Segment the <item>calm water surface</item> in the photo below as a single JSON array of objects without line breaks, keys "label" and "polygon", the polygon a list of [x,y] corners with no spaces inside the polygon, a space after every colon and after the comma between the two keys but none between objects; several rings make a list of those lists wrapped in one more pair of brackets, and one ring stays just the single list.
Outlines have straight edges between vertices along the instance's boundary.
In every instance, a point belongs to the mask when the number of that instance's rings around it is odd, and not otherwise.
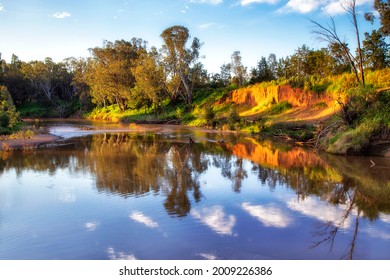
[{"label": "calm water surface", "polygon": [[[62,146],[45,150],[4,152],[0,153],[0,259],[390,259],[390,160],[385,158],[339,157],[320,155],[295,147],[282,146],[254,138],[179,127],[158,126],[133,127],[134,132],[113,131],[111,127],[100,127],[89,124],[53,122],[45,125],[47,130],[65,138]],[[188,137],[196,141],[189,145]]]}]

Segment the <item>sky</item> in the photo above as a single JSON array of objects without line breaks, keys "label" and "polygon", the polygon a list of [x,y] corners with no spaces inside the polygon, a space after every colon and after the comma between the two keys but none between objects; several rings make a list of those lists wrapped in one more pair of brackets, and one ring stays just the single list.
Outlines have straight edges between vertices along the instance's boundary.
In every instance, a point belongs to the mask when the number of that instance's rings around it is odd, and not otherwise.
[{"label": "sky", "polygon": [[[312,25],[309,18],[326,25],[330,16],[334,16],[340,34],[352,47],[354,40],[353,28],[339,2],[344,0],[65,0],[0,0],[0,53],[8,63],[13,53],[23,61],[40,60],[49,57],[58,62],[69,57],[88,57],[90,48],[102,46],[104,41],[129,40],[134,37],[148,41],[148,47],[154,46],[160,48],[163,42],[160,36],[163,30],[174,25],[181,25],[187,27],[192,38],[197,37],[203,44],[200,52],[203,57],[201,61],[210,73],[218,73],[222,64],[229,63],[233,52],[240,51],[243,64],[249,69],[255,66],[262,56],[268,57],[271,52],[279,58],[291,55],[304,44],[315,50],[325,46],[312,32]],[[373,0],[357,0],[357,9],[360,20],[361,32],[372,30],[372,26],[363,20],[364,12],[373,11]]]}]

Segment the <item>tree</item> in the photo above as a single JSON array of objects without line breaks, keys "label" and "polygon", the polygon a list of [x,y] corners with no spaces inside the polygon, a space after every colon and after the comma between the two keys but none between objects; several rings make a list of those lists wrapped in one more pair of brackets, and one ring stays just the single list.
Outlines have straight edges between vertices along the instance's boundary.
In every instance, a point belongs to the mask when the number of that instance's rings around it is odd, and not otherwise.
[{"label": "tree", "polygon": [[231,68],[235,78],[239,86],[242,86],[244,83],[246,79],[247,72],[247,68],[242,64],[242,58],[240,52],[241,51],[234,51],[232,55],[231,56]]},{"label": "tree", "polygon": [[387,44],[384,37],[381,32],[377,31],[378,30],[373,30],[370,34],[366,32],[365,35],[365,40],[363,40],[363,53],[365,64],[365,66],[372,70],[377,70],[382,69],[389,66],[389,59],[388,55],[389,51],[389,44]]},{"label": "tree", "polygon": [[223,85],[227,86],[230,83],[231,79],[231,71],[232,65],[229,63],[224,63],[220,68],[220,77],[223,84]]},{"label": "tree", "polygon": [[23,76],[22,69],[23,63],[14,53],[11,58],[11,63],[5,65],[4,80],[4,84],[7,88],[14,102],[14,104],[18,105],[22,104],[26,102],[31,102],[33,99],[35,90],[32,86],[31,82]]},{"label": "tree", "polygon": [[181,96],[187,104],[192,104],[192,90],[190,73],[192,68],[196,63],[199,58],[199,51],[202,45],[197,37],[194,38],[190,48],[187,48],[186,45],[190,37],[189,30],[185,27],[176,25],[168,28],[163,31],[160,35],[165,43],[162,47],[162,52],[164,56],[164,62],[167,74],[173,86],[171,90]]},{"label": "tree", "polygon": [[274,79],[274,76],[270,67],[265,57],[261,57],[260,61],[257,63],[257,67],[252,69],[251,72],[251,83],[258,83],[266,81],[270,81]]},{"label": "tree", "polygon": [[21,72],[23,73],[24,77],[28,79],[36,90],[40,93],[45,97],[47,101],[51,102],[53,97],[54,91],[57,86],[56,82],[56,78],[57,72],[56,65],[51,58],[46,58],[45,61],[33,61],[29,63],[22,64]]},{"label": "tree", "polygon": [[85,75],[85,80],[90,89],[91,96],[94,103],[103,106],[110,104],[116,104],[122,112],[132,103],[132,89],[135,84],[135,79],[132,70],[136,65],[138,57],[142,54],[146,52],[146,43],[141,39],[134,38],[130,41],[120,40],[113,43],[109,41],[104,42],[103,48],[97,47],[91,49],[92,59],[88,62],[88,66]]},{"label": "tree", "polygon": [[380,29],[378,30],[385,36],[390,36],[390,1],[388,0],[375,0],[374,4],[374,8],[376,9],[379,14],[381,25]]},{"label": "tree", "polygon": [[90,89],[85,78],[86,73],[87,69],[88,60],[83,58],[75,59],[77,58],[68,58],[65,62],[69,70],[72,74],[72,78],[71,85],[74,91],[74,95],[79,101],[82,108],[87,110],[91,108],[92,106],[91,98],[90,93]]},{"label": "tree", "polygon": [[320,39],[325,41],[331,44],[337,44],[342,51],[344,56],[349,62],[354,73],[357,81],[363,85],[365,84],[362,50],[361,46],[358,23],[357,19],[356,6],[356,0],[348,0],[341,4],[343,9],[348,13],[351,21],[353,25],[356,39],[357,47],[357,55],[355,56],[352,54],[347,46],[347,43],[342,40],[337,32],[336,25],[333,17],[330,17],[330,21],[327,25],[323,25],[313,20],[310,21],[314,24],[313,33],[318,35]]},{"label": "tree", "polygon": [[269,54],[267,61],[270,71],[272,74],[273,79],[276,79],[276,73],[278,66],[278,62],[275,54],[271,53],[272,54]]},{"label": "tree", "polygon": [[343,45],[342,45],[335,43],[330,43],[328,46],[329,54],[331,57],[333,62],[331,65],[331,72],[336,75],[339,74],[346,72],[351,72],[351,65],[349,61],[345,55],[344,54],[344,49],[349,49],[347,44]]},{"label": "tree", "polygon": [[10,94],[5,86],[0,86],[0,133],[10,132],[10,129],[14,128],[18,121],[19,114],[18,114],[14,105]]},{"label": "tree", "polygon": [[155,49],[150,52],[141,55],[136,65],[133,70],[133,74],[136,80],[136,87],[139,92],[144,96],[153,104],[154,108],[155,115],[157,116],[157,108],[162,101],[165,95],[166,90],[165,83],[165,75],[163,67],[158,62],[156,56],[158,55]]}]

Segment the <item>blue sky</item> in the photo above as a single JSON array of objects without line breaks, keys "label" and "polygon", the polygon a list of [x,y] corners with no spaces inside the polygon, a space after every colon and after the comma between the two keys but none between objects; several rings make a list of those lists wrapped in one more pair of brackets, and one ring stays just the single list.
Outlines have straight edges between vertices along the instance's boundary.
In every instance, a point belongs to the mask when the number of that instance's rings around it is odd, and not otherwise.
[{"label": "blue sky", "polygon": [[[299,47],[304,44],[316,49],[323,46],[311,32],[311,25],[308,18],[324,23],[333,15],[339,28],[340,34],[352,43],[353,39],[352,27],[339,5],[339,0],[136,0],[0,0],[0,51],[4,60],[9,61],[12,54],[16,54],[22,61],[42,60],[46,57],[50,57],[59,62],[68,57],[89,57],[88,47],[102,46],[103,40],[114,41],[118,39],[130,40],[133,36],[148,41],[148,46],[162,47],[160,35],[165,28],[175,25],[182,25],[188,28],[192,37],[198,37],[204,44],[200,53],[206,57],[201,61],[209,72],[219,72],[221,64],[230,62],[231,53],[240,50],[244,65],[251,69],[262,56],[268,57],[269,53],[275,53],[278,58],[290,55]],[[360,15],[367,11],[372,11],[373,0],[357,0]],[[373,28],[362,19],[361,24],[362,32]]]}]

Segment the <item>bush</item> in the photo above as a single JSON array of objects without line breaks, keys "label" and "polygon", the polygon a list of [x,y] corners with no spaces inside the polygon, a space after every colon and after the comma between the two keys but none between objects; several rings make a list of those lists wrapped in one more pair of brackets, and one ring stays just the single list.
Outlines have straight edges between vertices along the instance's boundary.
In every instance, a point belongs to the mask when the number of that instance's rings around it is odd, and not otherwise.
[{"label": "bush", "polygon": [[212,106],[208,105],[206,105],[202,108],[201,113],[201,119],[205,122],[207,126],[215,126],[215,113],[213,110]]},{"label": "bush", "polygon": [[22,130],[21,130],[9,136],[10,139],[29,139],[36,135],[35,134],[32,130],[29,129],[24,131]]},{"label": "bush", "polygon": [[228,113],[227,120],[227,125],[229,130],[233,130],[238,129],[238,127],[240,123],[241,119],[238,113],[236,108],[230,108]]},{"label": "bush", "polygon": [[271,114],[276,115],[276,114],[280,114],[285,111],[292,108],[293,107],[292,104],[286,101],[284,101],[273,105],[272,106],[270,110]]},{"label": "bush", "polygon": [[19,113],[17,112],[12,100],[11,96],[8,91],[6,87],[2,86],[0,86],[0,132],[3,133],[7,133],[8,135],[8,131],[12,130],[17,124],[18,123]]},{"label": "bush", "polygon": [[330,142],[335,142],[328,146],[327,152],[335,154],[354,154],[359,153],[366,148],[369,144],[370,139],[374,133],[380,129],[380,125],[379,122],[374,120],[370,122],[365,122],[353,129],[351,129],[340,135],[338,135],[338,140]]}]

